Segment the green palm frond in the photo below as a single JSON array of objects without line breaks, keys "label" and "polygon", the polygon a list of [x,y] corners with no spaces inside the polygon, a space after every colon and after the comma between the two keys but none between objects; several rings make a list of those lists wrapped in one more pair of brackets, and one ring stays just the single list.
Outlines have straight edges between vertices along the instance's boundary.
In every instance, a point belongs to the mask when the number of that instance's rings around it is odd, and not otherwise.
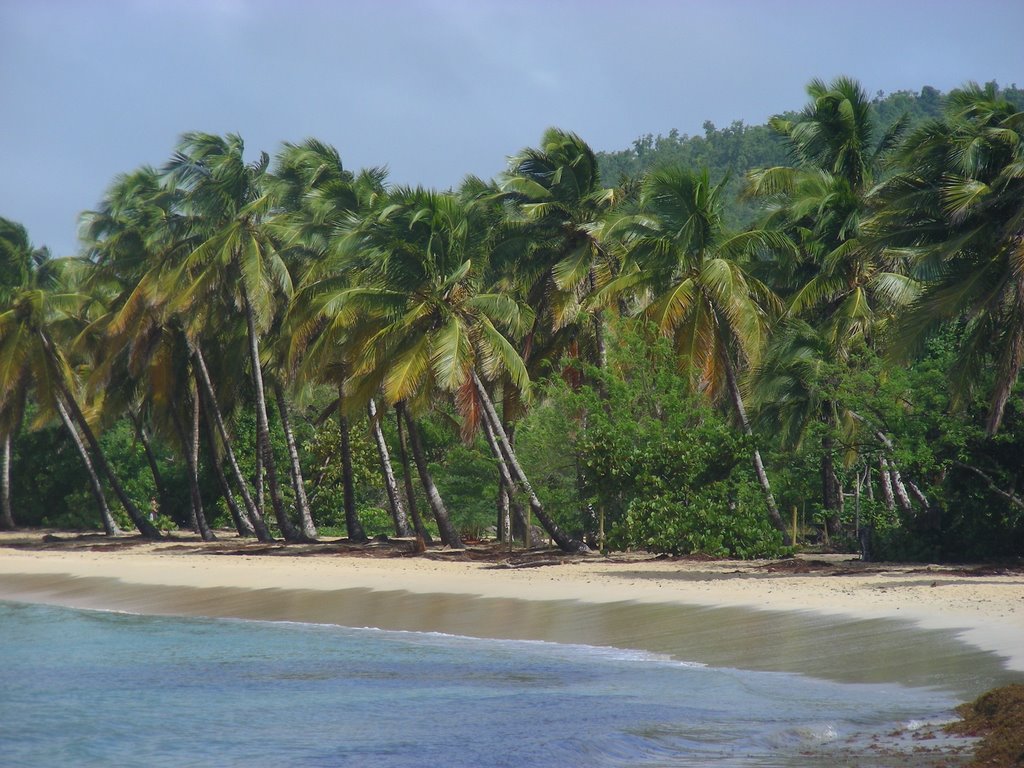
[{"label": "green palm frond", "polygon": [[459,318],[453,316],[440,328],[429,335],[429,353],[431,365],[435,378],[445,390],[454,391],[463,383],[473,362],[472,348],[467,330]]},{"label": "green palm frond", "polygon": [[520,393],[525,395],[529,391],[530,381],[526,366],[520,355],[508,340],[493,325],[488,318],[482,318],[479,324],[481,339],[483,372],[486,378],[494,380],[504,373],[508,375],[510,379]]}]

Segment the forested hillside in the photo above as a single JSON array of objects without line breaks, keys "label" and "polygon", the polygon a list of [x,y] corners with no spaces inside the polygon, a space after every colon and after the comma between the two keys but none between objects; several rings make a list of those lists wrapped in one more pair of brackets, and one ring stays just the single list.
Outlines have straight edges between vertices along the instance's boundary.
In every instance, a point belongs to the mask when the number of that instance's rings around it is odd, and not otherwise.
[{"label": "forested hillside", "polygon": [[1024,206],[1024,92],[970,84],[943,96],[932,89],[870,98],[855,79],[810,82],[806,107],[761,126],[706,127],[705,136],[642,137],[629,151],[596,155],[581,136],[555,127],[512,156],[505,174],[445,192],[390,184],[384,169],[349,170],[337,149],[315,139],[251,154],[240,136],[186,132],[160,168],[141,167],[114,178],[100,206],[82,215],[80,254],[55,259],[18,223],[0,218],[0,526],[64,524],[159,538],[171,529],[301,542],[332,534],[358,542],[383,534],[457,549],[481,535],[528,544],[543,536],[565,551],[613,547],[745,557],[776,555],[807,545],[902,558],[1020,557],[1024,550],[1024,410],[1019,383],[1024,362],[1024,281],[1021,277]]},{"label": "forested hillside", "polygon": [[[621,183],[626,179],[638,179],[649,170],[670,165],[708,169],[711,180],[716,183],[728,177],[727,221],[736,226],[746,225],[756,216],[757,206],[739,198],[746,174],[752,169],[789,165],[794,160],[782,136],[769,125],[748,125],[738,119],[726,127],[719,128],[709,121],[704,122],[704,135],[689,135],[672,128],[667,135],[649,133],[637,138],[630,149],[597,152],[602,178],[609,183]],[[929,86],[924,86],[920,92],[902,91],[886,94],[880,91],[870,101],[880,131],[888,130],[898,120],[905,119],[909,130],[924,121],[941,117],[944,100],[943,93]],[[1020,104],[1024,93],[1014,85],[1003,90],[1007,100]],[[776,119],[793,120],[798,114],[794,112],[781,112]]]}]

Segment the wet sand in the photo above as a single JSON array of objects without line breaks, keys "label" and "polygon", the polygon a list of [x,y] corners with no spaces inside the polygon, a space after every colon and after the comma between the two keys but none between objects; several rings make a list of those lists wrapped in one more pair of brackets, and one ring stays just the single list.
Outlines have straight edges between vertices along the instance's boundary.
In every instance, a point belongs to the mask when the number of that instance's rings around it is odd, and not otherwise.
[{"label": "wet sand", "polygon": [[890,682],[941,687],[968,698],[1004,682],[1024,681],[1024,574],[1015,569],[981,569],[858,563],[845,556],[770,563],[668,561],[636,556],[539,559],[525,567],[455,555],[370,557],[334,554],[326,547],[268,548],[253,544],[200,545],[188,539],[157,544],[99,539],[41,542],[40,535],[0,534],[0,599],[144,613],[296,621],[637,648],[716,666],[795,672],[846,682]]}]

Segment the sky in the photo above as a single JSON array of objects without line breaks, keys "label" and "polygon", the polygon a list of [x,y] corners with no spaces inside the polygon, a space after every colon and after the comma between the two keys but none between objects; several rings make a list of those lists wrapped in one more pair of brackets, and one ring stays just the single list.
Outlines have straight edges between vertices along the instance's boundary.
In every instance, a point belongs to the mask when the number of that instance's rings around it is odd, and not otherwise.
[{"label": "sky", "polygon": [[47,245],[56,256],[75,253],[78,214],[97,205],[115,176],[146,164],[159,167],[170,157],[182,132],[240,133],[251,158],[312,135],[337,147],[348,169],[387,165],[391,182],[448,188],[470,173],[490,179],[504,170],[508,155],[537,144],[547,126],[578,132],[595,150],[620,151],[646,133],[701,133],[703,121],[763,123],[770,115],[804,106],[810,79],[856,76],[870,94],[934,87],[946,91],[971,80],[1024,85],[1024,3],[1019,0],[619,0],[52,0],[0,0],[0,216],[22,222],[36,245]]}]

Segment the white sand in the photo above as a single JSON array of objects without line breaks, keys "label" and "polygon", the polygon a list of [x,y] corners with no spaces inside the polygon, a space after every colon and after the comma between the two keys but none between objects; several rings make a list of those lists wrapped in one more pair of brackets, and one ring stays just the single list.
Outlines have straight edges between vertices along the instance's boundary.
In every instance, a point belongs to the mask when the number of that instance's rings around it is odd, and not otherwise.
[{"label": "white sand", "polygon": [[574,600],[590,603],[629,601],[813,612],[855,618],[896,618],[912,621],[925,628],[953,630],[963,641],[1005,657],[1009,668],[1024,671],[1024,574],[966,576],[961,568],[858,563],[834,556],[827,558],[854,573],[833,576],[816,573],[767,572],[766,563],[666,561],[635,557],[607,559],[598,556],[557,565],[503,570],[481,562],[453,562],[417,557],[377,558],[330,555],[307,557],[202,554],[193,541],[143,544],[115,551],[91,551],[79,545],[44,549],[10,549],[3,545],[41,536],[3,533],[0,537],[0,574],[33,574],[115,578],[129,584],[177,586],[338,590],[358,588],[534,600]]}]

